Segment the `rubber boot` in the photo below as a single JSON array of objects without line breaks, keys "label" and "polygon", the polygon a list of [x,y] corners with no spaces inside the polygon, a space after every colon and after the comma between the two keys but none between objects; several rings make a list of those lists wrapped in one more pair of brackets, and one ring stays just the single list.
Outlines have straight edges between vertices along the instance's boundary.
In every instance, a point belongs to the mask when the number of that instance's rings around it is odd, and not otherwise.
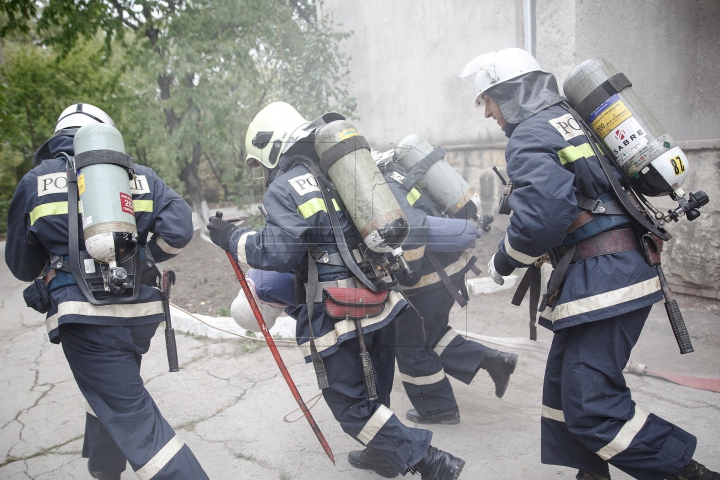
[{"label": "rubber boot", "polygon": [[500,398],[504,395],[509,382],[510,376],[514,371],[518,360],[518,355],[509,353],[501,352],[495,349],[487,352],[480,365],[480,367],[488,372],[495,384],[496,397]]},{"label": "rubber boot", "polygon": [[576,476],[576,480],[610,480],[610,474],[608,473],[604,475],[599,474],[585,471],[579,470]]},{"label": "rubber boot", "polygon": [[89,473],[92,478],[99,480],[121,480],[121,472],[106,472],[90,471],[89,469]]},{"label": "rubber boot", "polygon": [[694,460],[692,460],[675,476],[666,477],[666,480],[720,480],[720,473],[715,472],[708,469]]},{"label": "rubber boot", "polygon": [[428,412],[426,415],[422,415],[415,409],[409,410],[406,414],[406,418],[411,421],[422,424],[440,424],[451,425],[458,424],[460,421],[459,409],[456,407],[448,411],[444,411],[436,410]]},{"label": "rubber boot", "polygon": [[379,451],[372,448],[368,447],[363,450],[350,451],[348,455],[348,461],[353,467],[372,470],[379,475],[386,478],[393,478],[399,475],[399,472],[391,465],[387,462]]},{"label": "rubber boot", "polygon": [[434,447],[430,446],[426,455],[421,461],[409,470],[412,474],[420,473],[422,480],[454,480],[458,479],[465,464],[465,461],[450,454],[442,451]]}]

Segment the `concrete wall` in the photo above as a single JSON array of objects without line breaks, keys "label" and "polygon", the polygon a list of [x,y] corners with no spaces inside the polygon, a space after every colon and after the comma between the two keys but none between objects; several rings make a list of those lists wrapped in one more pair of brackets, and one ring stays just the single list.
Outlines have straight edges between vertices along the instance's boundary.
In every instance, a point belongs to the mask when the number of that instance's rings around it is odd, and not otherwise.
[{"label": "concrete wall", "polygon": [[[543,68],[556,74],[560,86],[572,69],[586,59],[599,55],[608,59],[633,82],[633,86],[664,127],[685,149],[693,169],[684,186],[686,191],[705,190],[712,200],[696,222],[683,221],[670,227],[674,238],[667,247],[666,270],[675,289],[716,297],[720,295],[720,75],[720,0],[659,0],[648,2],[569,0],[535,0],[535,54]],[[344,29],[355,32],[345,46],[351,57],[352,93],[358,100],[359,128],[375,148],[388,148],[408,133],[419,133],[435,144],[443,145],[449,153],[447,158],[465,177],[470,184],[480,189],[483,210],[495,212],[502,189],[491,169],[493,165],[504,171],[504,146],[507,141],[494,122],[483,118],[482,112],[472,107],[472,86],[456,75],[470,59],[487,51],[512,46],[523,46],[522,1],[478,0],[407,0],[354,2],[347,0],[325,0],[324,7]],[[496,230],[504,229],[509,219],[496,217]],[[670,199],[657,199],[658,206],[672,207]]]}]

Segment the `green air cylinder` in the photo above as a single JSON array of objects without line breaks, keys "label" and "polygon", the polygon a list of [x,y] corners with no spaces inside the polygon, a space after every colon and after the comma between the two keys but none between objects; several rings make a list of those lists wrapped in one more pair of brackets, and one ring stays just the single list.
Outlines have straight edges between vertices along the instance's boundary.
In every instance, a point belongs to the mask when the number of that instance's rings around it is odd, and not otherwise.
[{"label": "green air cylinder", "polygon": [[372,158],[368,144],[352,124],[344,120],[336,120],[325,125],[317,131],[314,147],[320,159],[320,167],[324,175],[332,181],[346,208],[354,224],[368,247],[375,252],[391,252],[402,245],[409,232],[409,224],[380,171]]},{"label": "green air cylinder", "polygon": [[[435,148],[421,136],[417,134],[413,134],[402,139],[395,148],[394,157],[417,182],[415,186],[424,190],[432,199],[439,211],[443,214],[451,217],[471,219],[476,219],[480,201],[479,194],[443,159],[445,152],[441,147]],[[418,165],[422,160],[426,163]]]},{"label": "green air cylinder", "polygon": [[[653,197],[665,195],[684,195],[681,187],[687,176],[690,167],[687,157],[634,91],[630,82],[624,74],[618,72],[610,62],[602,58],[594,58],[584,62],[574,69],[564,82],[563,91],[570,104],[604,143],[605,150],[611,154],[616,164],[626,175],[635,189],[645,195]],[[579,130],[579,126],[572,126],[574,120],[568,116],[568,121],[557,129],[565,136],[572,133],[572,129]]]},{"label": "green air cylinder", "polygon": [[114,266],[129,259],[137,251],[137,231],[129,177],[133,168],[132,158],[125,154],[124,142],[122,136],[118,130],[108,124],[92,124],[81,127],[76,133],[74,139],[75,161],[79,195],[82,208],[82,218],[85,248],[96,261]]}]

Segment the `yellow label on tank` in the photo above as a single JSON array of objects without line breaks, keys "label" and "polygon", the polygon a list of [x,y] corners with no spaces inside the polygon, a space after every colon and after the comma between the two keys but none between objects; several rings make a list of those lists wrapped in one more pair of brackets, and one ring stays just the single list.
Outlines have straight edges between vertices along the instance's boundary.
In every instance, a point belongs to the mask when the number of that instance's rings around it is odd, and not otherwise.
[{"label": "yellow label on tank", "polygon": [[77,178],[78,188],[79,193],[81,196],[84,192],[86,187],[85,188],[85,183],[84,174],[80,174]]},{"label": "yellow label on tank", "polygon": [[349,129],[342,130],[337,133],[338,137],[342,140],[359,135],[359,134],[355,128],[347,128]]},{"label": "yellow label on tank", "polygon": [[602,139],[611,131],[632,115],[631,113],[622,101],[618,100],[605,109],[605,110],[592,121],[591,126]]}]

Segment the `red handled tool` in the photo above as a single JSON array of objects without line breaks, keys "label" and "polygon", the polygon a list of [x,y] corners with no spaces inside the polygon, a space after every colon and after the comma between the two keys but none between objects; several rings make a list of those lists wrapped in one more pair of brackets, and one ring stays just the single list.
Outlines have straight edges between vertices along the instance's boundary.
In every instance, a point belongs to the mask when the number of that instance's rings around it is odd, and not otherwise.
[{"label": "red handled tool", "polygon": [[[265,339],[274,358],[300,409],[302,410],[312,429],[332,463],[335,464],[334,456],[330,447],[320,429],[306,405],[288,371],[265,322],[249,287],[244,274],[242,270],[230,252],[226,252],[237,278],[240,283]],[[215,217],[222,218],[222,212],[217,212]]]}]

